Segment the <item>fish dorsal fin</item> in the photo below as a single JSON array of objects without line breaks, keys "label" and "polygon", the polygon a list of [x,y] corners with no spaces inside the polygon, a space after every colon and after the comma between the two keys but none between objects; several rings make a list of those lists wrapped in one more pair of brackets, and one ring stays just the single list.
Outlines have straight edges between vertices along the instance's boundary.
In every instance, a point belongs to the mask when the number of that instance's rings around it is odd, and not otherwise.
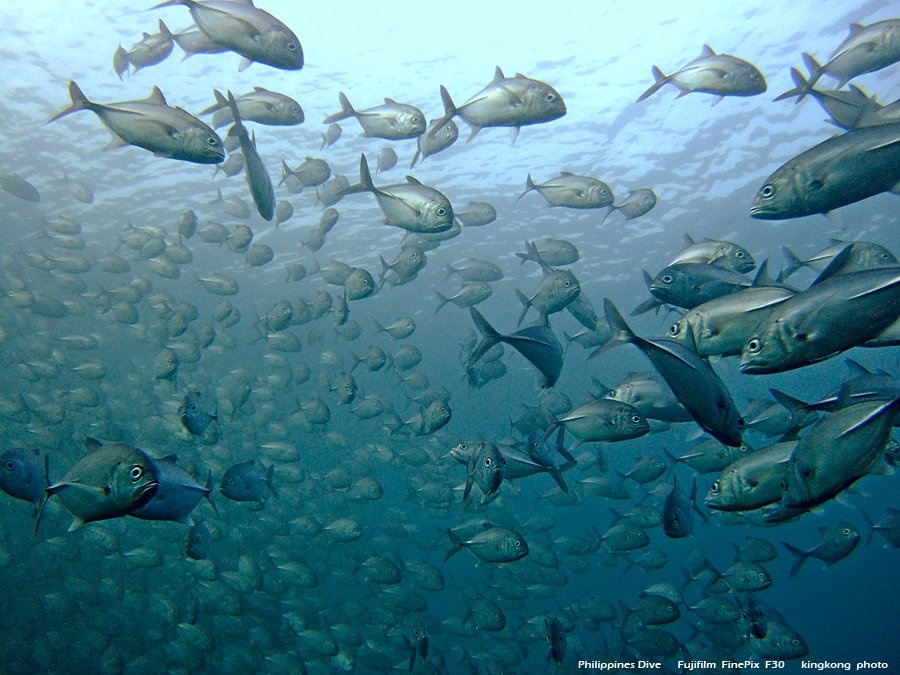
[{"label": "fish dorsal fin", "polygon": [[851,23],[848,28],[849,28],[849,35],[854,35],[865,27],[858,23]]},{"label": "fish dorsal fin", "polygon": [[388,105],[397,105],[396,101],[390,98],[386,97],[384,99],[384,103]]},{"label": "fish dorsal fin", "polygon": [[408,175],[406,177],[408,183],[412,185],[419,185],[419,186],[423,185],[420,181],[412,176]]},{"label": "fish dorsal fin", "polygon": [[829,238],[829,246],[836,246],[841,245],[849,242],[846,242],[840,239],[834,238]]},{"label": "fish dorsal fin", "polygon": [[162,461],[164,461],[168,462],[172,464],[176,464],[178,460],[178,456],[174,454],[170,454],[162,458]]},{"label": "fish dorsal fin", "polygon": [[835,257],[811,285],[811,287],[816,285],[832,277],[837,275],[845,264],[853,248],[853,243],[848,243]]},{"label": "fish dorsal fin", "polygon": [[686,247],[696,244],[694,240],[688,233],[684,233],[683,241],[683,245]]},{"label": "fish dorsal fin", "polygon": [[264,92],[268,93],[268,89],[267,91],[265,88],[257,86],[253,86],[255,87],[253,88],[255,92]]},{"label": "fish dorsal fin", "polygon": [[160,89],[155,85],[150,95],[144,101],[151,104],[163,105],[167,105],[166,99]]},{"label": "fish dorsal fin", "polygon": [[491,83],[495,83],[503,80],[505,77],[500,67],[496,65],[494,77]]},{"label": "fish dorsal fin", "polygon": [[517,78],[515,79],[529,79],[525,75],[519,72],[517,72],[515,77]]},{"label": "fish dorsal fin", "polygon": [[716,54],[708,44],[704,44],[700,56],[701,58],[705,57],[716,56]]},{"label": "fish dorsal fin", "polygon": [[146,32],[142,32],[142,35],[144,40],[148,39],[152,37],[149,33]]},{"label": "fish dorsal fin", "polygon": [[84,443],[87,452],[93,452],[104,446],[101,442],[91,437],[86,437]]},{"label": "fish dorsal fin", "polygon": [[845,364],[852,378],[853,377],[861,377],[872,373],[862,365],[853,359],[847,358]]},{"label": "fish dorsal fin", "polygon": [[567,177],[575,175],[571,172],[565,171],[560,171],[560,176]]},{"label": "fish dorsal fin", "polygon": [[645,283],[648,288],[648,290],[651,286],[653,281],[653,277],[645,270],[642,270],[643,276]]},{"label": "fish dorsal fin", "polygon": [[773,282],[768,272],[768,259],[765,259],[760,266],[752,284],[753,287],[762,287],[771,286]]}]

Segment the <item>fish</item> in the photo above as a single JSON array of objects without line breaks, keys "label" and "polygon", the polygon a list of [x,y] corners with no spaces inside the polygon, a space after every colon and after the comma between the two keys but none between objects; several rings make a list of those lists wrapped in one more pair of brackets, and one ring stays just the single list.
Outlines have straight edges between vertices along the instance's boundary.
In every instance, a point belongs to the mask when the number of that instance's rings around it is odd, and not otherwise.
[{"label": "fish", "polygon": [[396,153],[391,147],[384,147],[377,157],[376,173],[389,170],[397,165],[398,158]]},{"label": "fish", "polygon": [[650,432],[651,427],[645,417],[635,408],[629,404],[608,399],[591,399],[586,403],[570,410],[556,419],[544,435],[548,436],[556,428],[562,426],[580,443],[595,442],[616,442],[640,437]]},{"label": "fish", "polygon": [[48,455],[41,462],[39,450],[35,449],[12,448],[0,455],[0,489],[11,497],[29,502],[37,506],[44,495],[46,487],[48,487],[47,472],[45,465]]},{"label": "fish", "polygon": [[614,201],[614,195],[608,185],[602,181],[588,176],[582,176],[563,171],[560,176],[545,184],[535,184],[529,172],[526,182],[526,188],[516,201],[532,190],[537,190],[550,206],[557,206],[580,209],[596,209],[610,206]]},{"label": "fish", "polygon": [[454,219],[452,206],[446,196],[435,189],[424,185],[411,176],[407,176],[407,183],[376,188],[372,182],[367,161],[364,154],[360,157],[360,183],[342,189],[341,196],[367,191],[373,193],[384,216],[384,223],[417,233],[442,233],[452,228]]},{"label": "fish", "polygon": [[[304,187],[316,187],[327,182],[331,175],[331,168],[325,160],[317,158],[306,157],[303,163],[291,171],[286,162],[282,160],[283,175],[279,185],[289,182],[295,182],[299,188],[293,192],[300,193]],[[326,209],[326,211],[336,213],[335,209]],[[291,184],[287,186],[291,191]]]},{"label": "fish", "polygon": [[458,461],[462,458],[466,467],[467,478],[462,501],[468,501],[473,485],[477,485],[482,495],[480,502],[482,506],[492,501],[499,495],[499,489],[504,479],[507,461],[495,444],[483,441],[479,441],[471,443],[462,443],[456,446],[452,452]]},{"label": "fish", "polygon": [[342,110],[325,118],[323,124],[331,124],[351,117],[355,117],[364,130],[363,136],[380,138],[388,140],[401,140],[415,138],[426,132],[425,115],[416,107],[406,104],[399,103],[389,98],[384,98],[384,104],[359,111],[355,110],[344,93],[340,91],[339,98]]},{"label": "fish", "polygon": [[465,227],[479,227],[487,225],[493,222],[497,219],[497,212],[495,207],[491,204],[487,202],[470,202],[465,211],[455,213],[457,218]]},{"label": "fish", "polygon": [[32,184],[14,173],[0,173],[0,189],[24,201],[35,203],[40,202],[40,193]]},{"label": "fish", "polygon": [[879,267],[887,267],[896,265],[900,263],[893,253],[886,248],[874,242],[860,241],[847,242],[836,239],[830,239],[829,246],[805,260],[801,259],[790,249],[786,246],[781,247],[788,264],[782,271],[780,275],[782,281],[803,267],[810,267],[814,269],[823,270],[840,254],[849,247],[850,249],[845,255],[842,263],[837,268],[833,268],[831,274],[838,275]]},{"label": "fish", "polygon": [[645,215],[655,207],[657,203],[657,197],[654,191],[650,188],[642,188],[630,191],[627,197],[619,204],[610,204],[607,211],[600,224],[604,223],[606,218],[617,210],[625,216],[626,221],[634,219]]},{"label": "fish", "polygon": [[447,528],[446,532],[451,541],[452,547],[445,557],[444,562],[448,561],[451,557],[464,548],[468,550],[481,561],[487,563],[507,563],[522,559],[529,554],[529,547],[524,537],[515,530],[485,522],[481,526],[481,530],[465,540],[461,539],[452,529]]},{"label": "fish", "polygon": [[751,282],[740,274],[711,264],[695,263],[678,263],[664,268],[649,284],[650,293],[663,303],[690,310],[702,304],[729,294],[736,293],[751,286]]},{"label": "fish", "polygon": [[173,521],[186,523],[189,516],[204,497],[216,508],[211,499],[212,476],[209,471],[206,487],[201,486],[190,474],[177,466],[177,456],[171,455],[160,459],[151,458],[155,473],[158,477],[158,487],[152,498],[141,506],[129,512],[130,516],[145,520]]},{"label": "fish", "polygon": [[[900,61],[900,40],[896,37],[900,31],[900,19],[888,19],[865,26],[857,23],[850,24],[848,36],[838,47],[830,59],[821,66],[811,54],[804,52],[803,59],[811,73],[808,86],[813,87],[823,75],[828,74],[839,82],[835,89],[840,89],[850,80],[859,75],[879,70]],[[797,103],[804,97],[806,92],[792,90],[777,97],[775,102],[798,94]]]},{"label": "fish", "polygon": [[113,135],[113,139],[109,147],[114,148],[126,145],[133,145],[153,152],[155,156],[202,164],[216,164],[224,161],[225,153],[221,139],[209,126],[180,108],[169,106],[162,92],[155,86],[149,98],[104,105],[89,101],[75,82],[70,80],[69,89],[72,105],[50,119],[48,123],[81,110],[90,110],[96,114]]},{"label": "fish", "polygon": [[75,199],[84,204],[92,204],[94,199],[93,192],[87,184],[80,180],[69,177],[68,172],[64,172],[62,179],[70,193]]},{"label": "fish", "polygon": [[[202,30],[196,29],[194,30],[185,30],[172,35],[175,42],[184,52],[182,61],[196,54],[219,54],[230,50],[226,47],[213,42]],[[121,72],[125,68],[116,67],[116,72],[121,76]]]},{"label": "fish", "polygon": [[382,256],[379,256],[382,267],[381,282],[385,279],[389,271],[394,273],[400,281],[413,277],[422,269],[427,265],[427,259],[423,250],[415,245],[409,245],[402,248],[400,253],[390,265]]},{"label": "fish", "polygon": [[218,421],[218,413],[211,414],[204,407],[200,399],[202,393],[198,392],[189,392],[184,398],[178,410],[179,417],[184,427],[190,434],[198,436],[203,436],[210,424],[214,421]]},{"label": "fish", "polygon": [[[896,268],[878,268],[834,276],[832,270],[841,266],[849,248],[836,257],[810,288],[779,303],[756,328],[742,348],[740,367],[742,373],[764,374],[788,371],[827,359],[855,346],[875,338],[900,316],[900,271]],[[852,321],[856,327],[852,332],[838,329]]]},{"label": "fish", "polygon": [[563,98],[554,88],[543,82],[529,78],[518,72],[514,78],[506,77],[498,65],[492,81],[464,104],[457,108],[445,87],[441,85],[440,92],[446,114],[434,123],[437,129],[459,115],[472,129],[467,142],[471,141],[483,127],[512,127],[512,142],[514,143],[522,126],[549,122],[563,117],[567,111]]},{"label": "fish", "polygon": [[[242,123],[240,113],[232,92],[228,91],[228,102],[234,121],[233,127],[239,139],[244,160],[246,180],[258,212],[266,221],[270,221],[274,218],[275,201],[274,190],[266,167],[256,149],[255,135],[251,139]],[[217,98],[223,98],[220,92],[216,91]]]},{"label": "fish", "polygon": [[575,245],[567,241],[548,238],[545,243],[538,247],[532,242],[526,240],[526,253],[516,253],[516,256],[522,259],[522,263],[526,261],[536,262],[542,266],[557,267],[572,264],[580,259],[579,252]]},{"label": "fish", "polygon": [[56,495],[74,518],[69,530],[75,530],[90,522],[125,516],[149,502],[159,489],[159,477],[153,461],[143,450],[123,444],[103,444],[89,437],[85,442],[87,454],[72,467],[60,482],[51,482],[48,472],[44,498],[41,503],[35,527],[35,533],[40,523],[43,510],[49,498]]},{"label": "fish", "polygon": [[343,285],[347,300],[358,300],[366,298],[372,295],[375,291],[375,283],[373,278],[367,270],[360,268],[353,268]]},{"label": "fish", "polygon": [[836,209],[894,189],[900,179],[900,122],[851,130],[823,141],[786,162],[767,178],[755,197],[750,209],[750,217],[766,220],[783,220],[818,214],[826,214]]},{"label": "fish", "polygon": [[705,521],[707,517],[699,509],[696,504],[697,486],[695,477],[689,497],[678,487],[677,476],[673,473],[674,487],[665,500],[663,512],[663,525],[666,536],[676,539],[687,537],[693,533],[693,522],[692,511],[697,511]]},{"label": "fish", "polygon": [[449,279],[454,274],[458,275],[463,282],[487,282],[498,281],[503,278],[503,272],[496,264],[491,262],[469,258],[466,262],[455,267],[451,264],[447,262],[447,274],[445,279]]},{"label": "fish", "polygon": [[757,509],[779,501],[782,497],[782,482],[788,469],[787,465],[797,445],[797,440],[776,443],[736,459],[722,470],[717,479],[711,484],[705,499],[705,505],[710,509],[722,511],[747,511]]},{"label": "fish", "polygon": [[220,488],[220,492],[228,499],[240,502],[257,502],[261,507],[264,503],[263,496],[267,488],[277,499],[279,495],[273,483],[275,464],[270,465],[264,475],[260,470],[254,460],[250,460],[230,466],[223,476]]},{"label": "fish", "polygon": [[763,93],[768,89],[764,76],[752,63],[728,54],[716,54],[709,45],[704,44],[701,55],[676,72],[667,76],[656,65],[651,69],[655,82],[636,101],[643,101],[667,84],[672,84],[680,90],[678,97],[694,92],[709,93],[719,97],[714,104],[721,100],[724,96],[753,96]]},{"label": "fish", "polygon": [[192,560],[203,560],[207,559],[211,550],[211,534],[208,527],[201,520],[196,520],[189,529],[185,542],[185,550],[186,556]]},{"label": "fish", "polygon": [[425,132],[417,138],[417,149],[409,168],[412,169],[421,156],[422,161],[429,156],[436,154],[448,148],[458,140],[459,131],[455,122],[451,119],[438,126],[439,120],[432,120]]},{"label": "fish", "polygon": [[857,529],[850,523],[842,521],[829,526],[818,528],[822,536],[820,542],[808,551],[804,551],[782,540],[782,545],[796,558],[790,572],[791,579],[795,576],[805,561],[809,558],[818,558],[830,566],[850,555],[857,547],[861,538]]},{"label": "fish", "polygon": [[755,260],[748,250],[741,246],[731,242],[706,239],[697,243],[689,234],[684,233],[684,248],[668,263],[667,267],[682,263],[696,263],[709,264],[743,274],[753,271],[756,267]]},{"label": "fish", "polygon": [[[269,126],[295,126],[304,122],[305,118],[302,108],[298,102],[289,96],[260,87],[255,85],[252,92],[235,96],[235,101],[242,121],[250,121]],[[218,129],[234,122],[234,118],[228,100],[214,89],[215,104],[201,111],[201,115],[215,113],[213,117],[213,126]]]},{"label": "fish", "polygon": [[639,337],[633,333],[610,300],[605,298],[604,303],[606,318],[614,336],[605,344],[592,353],[591,359],[621,344],[629,342],[639,347],[651,361],[678,400],[701,427],[722,443],[729,446],[740,446],[743,421],[729,392],[708,361],[680,343],[665,339],[649,340]]},{"label": "fish", "polygon": [[508,344],[521,354],[537,368],[541,374],[539,386],[544,389],[554,386],[560,375],[563,363],[563,348],[553,333],[545,324],[527,327],[509,335],[504,335],[496,331],[474,307],[470,307],[470,315],[483,338],[466,362],[465,367],[471,383],[473,366],[495,345],[502,342]]},{"label": "fish", "polygon": [[463,309],[481,303],[492,295],[492,288],[487,282],[473,283],[464,284],[462,288],[455,294],[451,296],[445,296],[439,292],[435,292],[438,299],[438,304],[434,314],[437,314],[449,301]]},{"label": "fish", "polygon": [[[748,611],[742,611],[742,614],[747,614],[752,623],[745,632],[747,646],[762,659],[770,659],[785,660],[802,658],[809,653],[809,649],[802,636],[789,626],[781,614],[764,602],[754,597],[754,602],[757,608],[752,614]],[[752,624],[765,627],[764,631],[752,630]]]},{"label": "fish", "polygon": [[304,64],[303,51],[298,39],[291,29],[269,13],[255,7],[252,1],[235,3],[225,0],[168,0],[153,7],[152,9],[180,5],[187,6],[196,25],[211,41],[243,56],[246,62],[242,63],[241,71],[253,61],[284,70],[300,70]]},{"label": "fish", "polygon": [[413,319],[409,317],[404,317],[398,319],[386,327],[382,326],[376,319],[373,319],[376,330],[373,336],[383,332],[388,334],[394,340],[401,340],[407,338],[415,331],[416,325]]},{"label": "fish", "polygon": [[542,318],[561,311],[574,301],[581,291],[580,283],[573,273],[568,270],[555,269],[546,265],[542,265],[543,277],[533,296],[529,298],[517,288],[515,294],[524,307],[517,323],[517,327],[521,325],[531,306],[538,310]]},{"label": "fish", "polygon": [[336,123],[330,123],[325,132],[322,133],[322,143],[320,150],[332,145],[341,137],[342,129],[340,125]]},{"label": "fish", "polygon": [[[132,74],[137,73],[140,69],[160,63],[170,55],[174,45],[173,35],[161,18],[158,22],[159,33],[152,35],[144,32],[142,40],[131,47],[125,54],[125,58],[130,65],[134,67]],[[117,67],[117,74],[121,77],[121,73]]]}]

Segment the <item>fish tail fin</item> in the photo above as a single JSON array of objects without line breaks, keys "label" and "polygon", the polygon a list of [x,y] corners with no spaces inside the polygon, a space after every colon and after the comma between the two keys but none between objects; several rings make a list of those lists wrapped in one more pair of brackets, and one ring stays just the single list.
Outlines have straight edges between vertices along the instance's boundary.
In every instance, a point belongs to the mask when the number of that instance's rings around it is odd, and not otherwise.
[{"label": "fish tail fin", "polygon": [[45,474],[45,478],[48,487],[43,492],[35,510],[35,522],[34,533],[36,536],[41,521],[44,509],[49,498],[56,491],[51,487],[50,470],[50,457],[48,452],[45,456],[44,464]]},{"label": "fish tail fin", "polygon": [[168,41],[172,41],[174,37],[162,19],[159,19],[158,23],[159,31],[162,37]]},{"label": "fish tail fin", "polygon": [[800,102],[805,96],[813,91],[809,82],[797,68],[791,67],[791,76],[796,86],[780,95],[773,100],[777,102],[794,96],[798,96],[795,104]]},{"label": "fish tail fin", "polygon": [[452,544],[452,548],[446,555],[443,562],[446,562],[460,550],[464,547],[463,541],[449,528],[447,528],[446,532]]},{"label": "fish tail fin", "polygon": [[798,430],[801,419],[809,410],[809,405],[803,401],[790,396],[773,388],[769,390],[771,395],[776,401],[790,412],[791,416],[791,420],[789,430],[785,435],[789,435]]},{"label": "fish tail fin", "polygon": [[610,327],[612,335],[608,342],[598,348],[591,354],[589,358],[593,358],[622,344],[634,342],[636,337],[627,324],[611,300],[604,298],[604,307],[606,319]]},{"label": "fish tail fin", "polygon": [[458,114],[458,110],[455,105],[449,93],[445,87],[441,84],[440,89],[440,93],[445,112],[443,116],[434,122],[432,129],[436,130],[442,127]]},{"label": "fish tail fin", "polygon": [[567,495],[569,494],[569,489],[562,475],[562,468],[558,466],[554,465],[549,472],[551,476],[563,493]]},{"label": "fish tail fin", "polygon": [[242,124],[242,120],[234,97],[231,91],[227,90],[227,105],[231,110],[235,127],[236,125],[239,135],[242,129],[246,133]]},{"label": "fish tail fin", "polygon": [[449,298],[437,291],[434,291],[438,299],[438,304],[435,310],[435,315],[449,302]]},{"label": "fish tail fin", "polygon": [[386,261],[383,256],[379,255],[380,262],[382,267],[382,271],[379,277],[379,283],[383,284],[387,274],[390,269],[390,265]]},{"label": "fish tail fin", "polygon": [[415,165],[416,164],[421,153],[421,149],[417,148],[417,149],[412,160],[409,168],[412,169]]},{"label": "fish tail fin", "polygon": [[518,289],[515,289],[516,295],[519,300],[523,305],[523,309],[517,323],[517,328],[521,325],[529,309],[532,305],[531,301],[527,298],[523,292]]},{"label": "fish tail fin", "polygon": [[[564,425],[559,425],[558,430],[556,444],[556,450],[566,460],[569,465],[567,468],[571,468],[577,465],[577,461],[565,446],[565,429]],[[564,470],[562,467],[560,470]]]},{"label": "fish tail fin", "polygon": [[792,579],[797,573],[803,564],[809,556],[807,553],[797,548],[786,542],[782,541],[782,544],[796,559],[790,571],[789,575]]},{"label": "fish tail fin", "polygon": [[339,193],[341,197],[352,194],[369,191],[375,193],[376,189],[372,180],[367,160],[364,154],[361,154],[360,163],[360,182],[343,189]]},{"label": "fish tail fin", "polygon": [[709,519],[707,515],[701,510],[697,501],[697,481],[695,476],[693,482],[692,487],[690,495],[691,504],[694,511],[702,518],[705,523],[709,524]]},{"label": "fish tail fin", "polygon": [[467,372],[471,369],[484,354],[492,347],[500,341],[502,336],[492,327],[475,307],[470,307],[470,314],[477,328],[482,334],[482,340],[467,361],[465,365]]},{"label": "fish tail fin", "polygon": [[454,273],[457,273],[457,270],[453,268],[451,264],[447,263],[446,265],[447,269],[447,273],[444,280],[448,280]]},{"label": "fish tail fin", "polygon": [[637,100],[636,102],[641,102],[656,92],[670,80],[655,64],[652,68],[652,73],[655,81],[653,85],[646,90]]},{"label": "fish tail fin", "polygon": [[273,464],[268,467],[265,481],[268,488],[275,497],[279,499],[279,495],[274,485],[274,475],[275,465]]},{"label": "fish tail fin", "polygon": [[622,556],[626,563],[624,568],[623,573],[627,573],[635,564],[635,561],[630,558],[626,555]]},{"label": "fish tail fin", "polygon": [[217,516],[220,517],[220,514],[216,505],[212,498],[213,489],[213,485],[211,469],[208,473],[208,478],[206,486],[206,492],[204,496],[209,502]]},{"label": "fish tail fin", "polygon": [[800,269],[808,265],[808,263],[800,258],[790,249],[786,246],[782,246],[782,252],[788,263],[788,265],[781,273],[781,280],[784,281],[791,275]]},{"label": "fish tail fin", "polygon": [[807,52],[803,52],[802,57],[805,65],[810,75],[808,82],[808,85],[811,91],[812,88],[824,73],[824,69],[814,56]]},{"label": "fish tail fin", "polygon": [[325,118],[323,122],[325,124],[330,124],[334,122],[340,121],[356,115],[357,114],[344,93],[340,91],[339,96],[339,100],[342,108],[340,112],[331,115]]},{"label": "fish tail fin", "polygon": [[181,5],[189,5],[189,3],[184,0],[167,0],[150,8],[151,10],[165,7]]},{"label": "fish tail fin", "polygon": [[599,224],[600,225],[602,225],[605,221],[614,211],[618,209],[618,207],[613,204],[609,206],[605,214],[601,220]]},{"label": "fish tail fin", "polygon": [[873,536],[875,532],[874,524],[870,517],[863,511],[861,511],[861,515],[862,515],[869,529],[866,539],[866,546],[868,547],[870,544]]},{"label": "fish tail fin", "polygon": [[517,198],[516,203],[526,194],[531,191],[537,189],[537,187],[534,183],[529,171],[527,176],[526,183],[526,188],[524,192]]},{"label": "fish tail fin", "polygon": [[373,335],[373,337],[383,332],[386,332],[386,329],[382,326],[378,320],[373,318],[373,322],[375,325],[376,332]]},{"label": "fish tail fin", "polygon": [[623,514],[619,513],[615,508],[609,506],[609,510],[613,517],[613,521],[611,526],[613,526],[620,522],[624,518]]},{"label": "fish tail fin", "polygon": [[536,246],[533,242],[526,240],[526,253],[516,253],[516,256],[522,259],[520,264],[524,264],[525,261],[532,261],[540,264],[540,256]]},{"label": "fish tail fin", "polygon": [[84,110],[93,110],[95,105],[87,99],[87,98],[74,80],[71,80],[68,88],[71,101],[72,102],[70,106],[48,120],[47,124],[77,111]]},{"label": "fish tail fin", "polygon": [[291,170],[286,163],[284,159],[282,159],[282,170],[283,174],[281,179],[278,185],[281,186],[289,176],[293,176],[295,174]]}]

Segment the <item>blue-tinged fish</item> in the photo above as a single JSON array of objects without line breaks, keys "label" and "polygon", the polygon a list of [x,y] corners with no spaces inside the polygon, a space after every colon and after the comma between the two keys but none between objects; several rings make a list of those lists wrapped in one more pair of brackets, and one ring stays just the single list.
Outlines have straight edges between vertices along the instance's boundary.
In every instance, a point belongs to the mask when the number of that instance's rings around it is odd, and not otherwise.
[{"label": "blue-tinged fish", "polygon": [[49,484],[46,475],[45,461],[41,461],[39,449],[29,449],[13,448],[0,455],[0,489],[12,497],[30,502],[35,505],[39,503],[45,491]]},{"label": "blue-tinged fish", "polygon": [[22,200],[34,203],[40,202],[40,193],[32,184],[14,173],[2,173],[0,176],[0,189]]},{"label": "blue-tinged fish", "polygon": [[736,447],[742,445],[741,432],[743,421],[729,392],[706,358],[698,356],[694,351],[675,341],[663,339],[650,340],[639,337],[630,329],[610,299],[604,299],[606,317],[613,335],[611,339],[592,353],[591,358],[622,344],[631,343],[640,348],[650,360],[680,402],[698,424],[717,439],[726,445]]},{"label": "blue-tinged fish", "polygon": [[811,557],[819,559],[829,566],[849,556],[856,548],[860,541],[860,532],[850,523],[842,521],[826,527],[818,528],[823,537],[818,544],[808,551],[804,551],[786,542],[781,542],[790,553],[796,558],[790,572],[790,577],[794,577],[807,559]]},{"label": "blue-tinged fish", "polygon": [[220,491],[225,497],[234,501],[245,502],[258,502],[262,507],[264,503],[263,496],[266,488],[277,498],[278,494],[274,486],[274,465],[270,466],[264,476],[253,460],[249,460],[232,466],[226,470],[221,483]]},{"label": "blue-tinged fish", "polygon": [[207,558],[211,549],[211,534],[207,526],[202,521],[198,520],[189,528],[185,543],[187,557],[193,560],[203,560]]},{"label": "blue-tinged fish", "polygon": [[216,508],[210,497],[212,490],[212,476],[209,472],[206,488],[201,485],[188,473],[176,465],[177,456],[170,455],[161,459],[151,459],[159,482],[158,488],[152,498],[144,505],[132,511],[129,515],[140,519],[170,521],[186,523],[188,517],[204,497],[209,500],[214,509]]},{"label": "blue-tinged fish", "polygon": [[[127,515],[150,501],[159,487],[159,478],[153,460],[142,450],[123,444],[112,444],[104,445],[90,437],[85,443],[88,453],[74,465],[60,482],[52,484],[47,475],[47,482],[51,483],[45,490],[46,498],[42,501],[40,512],[51,495],[58,495],[63,504],[75,517],[69,530],[77,529],[89,522],[114,518]],[[41,516],[39,512],[35,530],[39,525]]]},{"label": "blue-tinged fish", "polygon": [[[269,126],[292,126],[300,124],[304,121],[304,113],[298,102],[291,97],[256,86],[253,91],[240,95],[235,98],[242,120],[250,121]],[[233,118],[228,101],[220,92],[214,91],[216,103],[200,112],[200,114],[215,113],[213,117],[213,124],[215,129],[233,122]]]},{"label": "blue-tinged fish", "polygon": [[218,420],[218,413],[210,414],[204,407],[200,399],[201,395],[200,392],[189,392],[183,400],[178,410],[178,414],[181,421],[186,430],[193,435],[202,436],[213,420]]},{"label": "blue-tinged fish", "polygon": [[524,537],[514,530],[484,522],[481,530],[466,540],[462,540],[453,530],[448,528],[446,531],[453,546],[444,559],[444,563],[460,550],[466,548],[482,562],[491,563],[507,563],[526,557],[529,552],[529,547]]},{"label": "blue-tinged fish", "polygon": [[540,387],[545,388],[553,387],[559,377],[563,363],[563,348],[548,326],[542,325],[527,327],[509,335],[503,335],[496,331],[474,307],[470,307],[470,312],[476,326],[482,335],[482,340],[467,361],[465,367],[471,381],[474,365],[495,345],[502,342],[510,345],[534,365],[541,372]]},{"label": "blue-tinged fish", "polygon": [[399,103],[389,98],[384,98],[384,104],[359,111],[355,110],[343,92],[339,92],[339,99],[342,110],[326,118],[323,123],[329,124],[343,120],[354,116],[364,129],[363,136],[381,138],[388,140],[401,140],[415,138],[420,136],[426,131],[425,116],[419,109],[411,105]]},{"label": "blue-tinged fish", "polygon": [[360,183],[345,188],[339,193],[343,196],[367,191],[373,193],[384,216],[384,223],[413,232],[423,234],[446,232],[453,227],[454,218],[452,206],[448,198],[436,189],[426,186],[411,176],[407,176],[407,183],[378,187],[373,184],[366,158],[362,153],[360,160]]},{"label": "blue-tinged fish", "polygon": [[164,157],[202,164],[218,164],[226,158],[222,141],[212,128],[180,108],[169,106],[159,88],[155,86],[149,98],[103,105],[89,101],[75,82],[70,80],[69,89],[72,105],[50,119],[48,123],[77,111],[89,110],[95,113],[113,135],[113,140],[108,147],[115,148],[127,145],[133,145],[150,151],[159,157]]},{"label": "blue-tinged fish", "polygon": [[272,15],[255,7],[252,0],[231,1],[223,0],[205,0],[201,2],[193,0],[168,0],[151,8],[154,9],[177,5],[187,5],[197,26],[210,40],[239,54],[247,60],[241,64],[241,70],[255,62],[286,70],[300,70],[304,63],[302,47],[293,31]]},{"label": "blue-tinged fish", "polygon": [[[242,123],[237,104],[231,91],[228,91],[228,102],[234,121],[231,132],[236,133],[240,142],[245,168],[244,174],[253,199],[259,213],[265,220],[270,221],[274,218],[275,200],[274,191],[268,171],[256,148],[255,136],[251,139]],[[217,99],[221,97],[221,93],[215,91]]]},{"label": "blue-tinged fish", "polygon": [[445,87],[439,88],[446,114],[436,122],[434,128],[439,128],[458,115],[473,129],[467,141],[471,141],[483,127],[512,127],[512,141],[515,141],[522,126],[552,121],[563,117],[567,111],[563,98],[554,88],[543,82],[529,78],[519,73],[513,78],[506,78],[498,65],[493,80],[466,103],[457,108]]},{"label": "blue-tinged fish", "polygon": [[692,512],[696,510],[706,522],[706,517],[696,504],[697,488],[696,478],[693,482],[690,496],[686,495],[679,487],[676,475],[673,471],[674,487],[665,500],[663,512],[663,524],[665,534],[671,538],[685,538],[693,533],[693,517]]},{"label": "blue-tinged fish", "polygon": [[765,78],[753,64],[729,54],[716,54],[709,45],[704,44],[701,55],[673,74],[667,76],[657,66],[653,65],[652,72],[655,82],[636,101],[643,101],[667,84],[672,84],[680,90],[678,97],[694,92],[714,94],[719,97],[714,104],[719,102],[723,96],[751,96],[763,93],[767,90]]}]

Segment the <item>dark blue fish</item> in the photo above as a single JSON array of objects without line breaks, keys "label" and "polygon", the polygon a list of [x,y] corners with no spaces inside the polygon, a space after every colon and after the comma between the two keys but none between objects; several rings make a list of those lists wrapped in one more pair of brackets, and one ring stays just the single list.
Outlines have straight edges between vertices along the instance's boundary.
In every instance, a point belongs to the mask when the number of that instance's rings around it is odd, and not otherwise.
[{"label": "dark blue fish", "polygon": [[198,392],[193,392],[186,395],[178,411],[182,423],[187,431],[193,435],[202,436],[213,420],[218,420],[217,414],[210,414],[202,405],[200,400],[201,394]]},{"label": "dark blue fish", "polygon": [[536,367],[542,375],[541,388],[548,388],[554,386],[560,374],[563,363],[563,348],[547,325],[537,325],[528,327],[509,335],[503,335],[496,331],[474,307],[470,307],[470,312],[477,328],[482,334],[482,340],[466,363],[466,370],[472,382],[473,369],[478,360],[497,343],[502,342],[510,345],[520,353]]},{"label": "dark blue fish", "polygon": [[693,516],[692,511],[696,510],[706,521],[706,516],[697,508],[696,503],[697,486],[695,478],[693,483],[690,498],[678,486],[677,477],[673,472],[674,487],[667,497],[664,505],[663,516],[663,524],[665,533],[668,537],[677,539],[689,536],[693,531]]},{"label": "dark blue fish", "polygon": [[47,472],[37,449],[27,449],[15,448],[5,452],[0,458],[0,488],[9,495],[15,498],[27,501],[37,505],[49,484],[46,477]]},{"label": "dark blue fish", "polygon": [[555,615],[548,620],[544,619],[545,626],[547,633],[545,639],[548,643],[550,647],[550,652],[548,655],[547,664],[551,660],[558,664],[562,662],[564,658],[567,644],[567,638],[561,622]]},{"label": "dark blue fish", "polygon": [[708,360],[682,344],[668,339],[644,339],[633,333],[611,301],[605,298],[604,303],[606,317],[612,333],[612,339],[592,353],[591,358],[624,343],[632,343],[642,350],[668,385],[677,399],[700,426],[723,444],[736,448],[742,444],[741,433],[743,420],[727,388],[712,368]]},{"label": "dark blue fish", "polygon": [[414,633],[415,637],[414,641],[401,632],[401,635],[408,648],[412,650],[409,667],[409,673],[413,671],[417,654],[424,663],[427,658],[430,642],[430,637],[426,627],[416,627]]},{"label": "dark blue fish", "polygon": [[215,508],[210,496],[212,485],[211,471],[209,474],[206,488],[197,483],[191,475],[176,465],[177,456],[171,455],[161,459],[151,459],[158,475],[159,487],[149,502],[129,514],[134,517],[147,520],[176,521],[186,523],[189,515],[197,506],[202,498],[206,497]]},{"label": "dark blue fish", "polygon": [[262,505],[264,492],[267,486],[277,499],[278,494],[273,485],[274,465],[270,466],[265,475],[258,469],[254,461],[249,461],[236,464],[225,471],[220,490],[225,497],[234,501],[245,502],[255,501]]},{"label": "dark blue fish", "polygon": [[186,556],[193,560],[202,560],[207,558],[210,552],[211,544],[211,535],[209,529],[203,522],[198,520],[191,527],[186,538]]}]

